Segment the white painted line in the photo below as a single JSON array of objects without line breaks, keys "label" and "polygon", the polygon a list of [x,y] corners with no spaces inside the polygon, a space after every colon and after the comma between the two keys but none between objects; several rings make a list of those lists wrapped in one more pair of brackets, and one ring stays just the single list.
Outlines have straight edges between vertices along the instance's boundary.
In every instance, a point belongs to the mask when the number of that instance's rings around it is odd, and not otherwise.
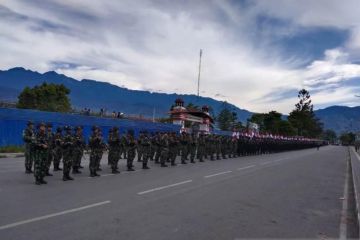
[{"label": "white painted line", "polygon": [[273,161],[269,161],[269,162],[260,163],[260,165],[265,165],[273,163]]},{"label": "white painted line", "polygon": [[210,175],[204,176],[204,178],[208,178],[216,176],[225,174],[233,172],[231,171],[224,171],[226,172],[222,172]]},{"label": "white painted line", "polygon": [[95,207],[111,203],[111,201],[102,201],[104,202],[94,203],[96,204],[87,205],[82,207],[71,209],[56,213],[46,215],[30,219],[13,223],[1,226],[0,225],[0,230],[8,229],[11,228],[26,224],[30,223],[47,219],[75,212],[84,210],[86,209]]},{"label": "white painted line", "polygon": [[[341,218],[339,230],[340,230],[339,237],[339,239],[343,240],[347,239],[347,221],[348,203],[349,194],[348,190],[349,172],[350,171],[349,167],[349,163],[350,159],[349,159],[347,159],[347,163],[345,180],[343,197],[342,198],[342,205]],[[349,158],[350,158],[350,150],[349,152]]]},{"label": "white painted line", "polygon": [[116,175],[114,174],[105,174],[100,176],[105,177]]},{"label": "white painted line", "polygon": [[255,165],[251,165],[244,167],[236,169],[240,171],[242,170],[251,168],[257,166]]},{"label": "white painted line", "polygon": [[188,183],[192,182],[192,180],[186,180],[188,181],[179,182],[177,183],[164,186],[155,188],[148,190],[137,193],[139,195],[141,195],[156,191],[161,190],[168,188],[169,188],[177,186]]}]

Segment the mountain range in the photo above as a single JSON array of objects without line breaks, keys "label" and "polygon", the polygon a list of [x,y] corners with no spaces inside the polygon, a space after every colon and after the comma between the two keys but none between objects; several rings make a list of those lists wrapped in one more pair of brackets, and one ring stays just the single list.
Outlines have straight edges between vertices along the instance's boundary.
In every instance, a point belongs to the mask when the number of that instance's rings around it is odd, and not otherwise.
[{"label": "mountain range", "polygon": [[[186,95],[159,93],[144,91],[132,90],[114,85],[109,83],[86,79],[80,81],[52,71],[41,74],[37,72],[25,69],[20,67],[16,67],[8,70],[0,71],[0,101],[13,102],[17,101],[17,97],[22,90],[27,86],[32,87],[46,82],[50,83],[63,84],[71,90],[70,97],[72,106],[78,109],[89,108],[94,111],[98,111],[101,108],[105,108],[109,111],[123,112],[127,114],[147,116],[150,117],[155,113],[155,117],[162,117],[166,116],[171,106],[177,98],[182,98],[186,104],[191,103],[200,106],[207,105],[212,107],[215,114],[222,109],[224,102],[206,97],[198,97],[195,95]],[[346,131],[360,131],[360,107],[331,106],[327,108],[314,111],[324,124],[324,128],[334,130],[338,133]],[[231,109],[236,112],[240,121],[245,122],[253,113],[229,103]]]}]

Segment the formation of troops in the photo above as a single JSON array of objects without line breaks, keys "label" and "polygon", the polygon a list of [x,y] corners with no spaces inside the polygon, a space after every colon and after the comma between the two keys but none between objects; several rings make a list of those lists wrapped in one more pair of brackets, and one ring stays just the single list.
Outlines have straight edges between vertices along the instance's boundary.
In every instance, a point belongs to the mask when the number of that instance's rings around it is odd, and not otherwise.
[{"label": "formation of troops", "polygon": [[[83,126],[78,126],[73,128],[69,126],[57,127],[54,133],[51,124],[40,123],[35,128],[33,122],[29,121],[26,128],[23,132],[23,139],[25,143],[25,169],[28,174],[34,173],[35,184],[39,185],[48,183],[43,179],[47,176],[53,176],[50,172],[51,164],[53,164],[53,171],[63,171],[63,181],[75,180],[70,174],[80,174],[83,167],[81,163],[86,150],[90,152],[89,167],[91,177],[99,177],[98,171],[102,171],[100,163],[104,153],[108,150],[108,164],[113,174],[120,173],[118,163],[120,159],[126,159],[127,171],[134,171],[134,161],[137,156],[137,162],[142,162],[142,169],[149,169],[149,161],[153,161],[162,167],[175,166],[179,155],[181,164],[200,162],[217,160],[251,155],[264,154],[292,150],[297,150],[306,148],[319,147],[322,143],[315,141],[292,139],[274,139],[269,137],[243,136],[227,136],[207,134],[189,134],[184,132],[180,134],[173,132],[163,132],[149,133],[143,130],[136,139],[132,130],[123,135],[120,134],[118,127],[111,128],[106,143],[103,137],[101,128],[93,125],[91,135],[87,142],[83,134]],[[63,164],[60,169],[61,159]]]}]

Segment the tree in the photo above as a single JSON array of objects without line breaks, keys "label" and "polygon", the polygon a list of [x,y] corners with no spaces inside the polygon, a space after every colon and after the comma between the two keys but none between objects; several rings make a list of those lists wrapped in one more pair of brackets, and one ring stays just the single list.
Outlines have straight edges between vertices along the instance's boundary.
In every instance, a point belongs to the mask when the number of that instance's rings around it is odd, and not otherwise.
[{"label": "tree", "polygon": [[186,109],[191,110],[191,109],[196,110],[200,110],[200,107],[190,102],[190,103],[187,104]]},{"label": "tree", "polygon": [[340,140],[343,146],[344,145],[350,145],[354,144],[356,136],[354,133],[350,132],[348,133],[344,133],[340,136]]},{"label": "tree", "polygon": [[287,136],[291,136],[296,135],[296,132],[294,128],[291,124],[291,123],[286,120],[282,120],[282,114],[278,112],[274,111],[270,111],[269,113],[257,113],[253,114],[251,118],[247,120],[254,123],[255,123],[259,125],[260,131],[264,132],[268,132],[274,134],[278,134]]},{"label": "tree", "polygon": [[321,135],[323,126],[319,119],[315,115],[313,111],[313,106],[310,94],[306,89],[301,89],[298,94],[299,102],[295,105],[295,109],[289,115],[288,119],[291,124],[297,131],[297,135],[308,137],[318,137]]},{"label": "tree", "polygon": [[237,114],[235,111],[231,111],[231,107],[227,102],[223,102],[222,107],[222,109],[218,115],[217,118],[218,125],[221,130],[225,131],[229,131],[233,129],[235,125],[238,121],[237,118]]},{"label": "tree", "polygon": [[337,135],[335,131],[328,129],[329,130],[325,130],[323,133],[323,139],[332,143],[334,143],[336,141],[337,137]]},{"label": "tree", "polygon": [[30,109],[36,109],[44,111],[63,112],[67,112],[71,110],[71,105],[68,95],[71,91],[62,84],[58,85],[59,84],[51,84],[43,83],[42,85],[31,88],[27,87],[21,92],[18,98],[17,108]]}]

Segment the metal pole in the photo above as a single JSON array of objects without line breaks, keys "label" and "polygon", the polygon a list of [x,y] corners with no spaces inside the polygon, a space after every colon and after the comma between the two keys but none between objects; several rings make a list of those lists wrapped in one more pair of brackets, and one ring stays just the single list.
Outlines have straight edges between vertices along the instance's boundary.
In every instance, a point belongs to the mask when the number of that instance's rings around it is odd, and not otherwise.
[{"label": "metal pole", "polygon": [[202,49],[200,49],[199,65],[198,74],[198,81],[197,96],[199,97],[200,80],[201,65],[202,51]]}]

